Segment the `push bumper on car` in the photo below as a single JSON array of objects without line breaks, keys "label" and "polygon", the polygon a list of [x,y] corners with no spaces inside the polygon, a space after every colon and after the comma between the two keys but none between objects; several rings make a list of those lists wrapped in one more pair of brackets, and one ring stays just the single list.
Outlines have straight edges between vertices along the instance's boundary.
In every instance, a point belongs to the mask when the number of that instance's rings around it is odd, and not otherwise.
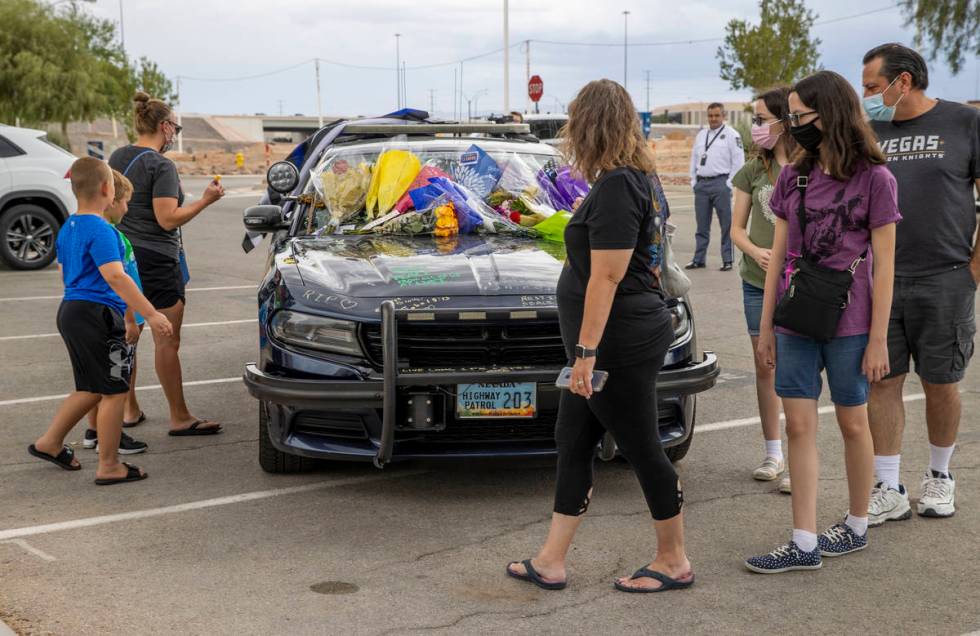
[{"label": "push bumper on car", "polygon": [[[250,394],[257,399],[294,408],[328,411],[345,408],[382,409],[381,436],[376,440],[373,461],[380,468],[391,460],[398,414],[398,387],[447,385],[469,383],[524,382],[552,383],[561,369],[550,367],[475,368],[446,370],[398,370],[398,320],[414,312],[407,310],[396,310],[393,303],[387,301],[381,306],[384,349],[383,371],[380,378],[357,380],[311,379],[291,378],[265,373],[254,364],[246,365],[243,380]],[[720,371],[716,355],[706,351],[702,361],[661,371],[658,377],[658,393],[662,396],[683,396],[706,391],[714,385]]]}]

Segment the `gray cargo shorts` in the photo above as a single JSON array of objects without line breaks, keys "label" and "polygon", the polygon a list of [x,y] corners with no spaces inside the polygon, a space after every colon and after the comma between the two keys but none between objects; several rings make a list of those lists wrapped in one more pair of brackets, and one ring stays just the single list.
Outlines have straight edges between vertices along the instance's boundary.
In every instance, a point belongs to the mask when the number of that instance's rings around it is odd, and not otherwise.
[{"label": "gray cargo shorts", "polygon": [[888,334],[888,344],[891,372],[890,377],[906,374],[910,369],[910,358],[915,361],[915,370],[922,380],[932,384],[952,384],[962,380],[974,351],[974,338],[976,331],[974,304],[977,286],[967,265],[954,270],[926,277],[895,277],[894,294]]}]

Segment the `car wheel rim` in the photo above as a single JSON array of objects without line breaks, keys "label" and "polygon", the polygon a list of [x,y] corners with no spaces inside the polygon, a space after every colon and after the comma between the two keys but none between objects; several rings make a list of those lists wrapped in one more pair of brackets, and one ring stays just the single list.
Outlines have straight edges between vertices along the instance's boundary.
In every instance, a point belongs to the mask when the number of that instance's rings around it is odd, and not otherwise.
[{"label": "car wheel rim", "polygon": [[25,213],[14,219],[7,231],[5,239],[10,253],[14,255],[22,262],[33,262],[44,259],[52,252],[54,241],[54,230],[48,223],[33,214]]}]

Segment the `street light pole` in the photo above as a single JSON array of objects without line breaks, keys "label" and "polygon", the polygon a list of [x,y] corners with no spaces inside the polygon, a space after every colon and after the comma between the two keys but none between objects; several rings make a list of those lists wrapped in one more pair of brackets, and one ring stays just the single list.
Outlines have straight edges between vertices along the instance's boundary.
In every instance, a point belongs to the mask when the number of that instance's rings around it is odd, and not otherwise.
[{"label": "street light pole", "polygon": [[120,26],[120,30],[121,46],[125,56],[125,46],[124,25],[123,4],[123,0],[119,0]]},{"label": "street light pole", "polygon": [[402,73],[400,57],[400,32],[395,34],[396,44],[396,103],[397,109],[401,109],[402,104],[401,99],[402,92],[401,85],[401,73]]},{"label": "street light pole", "polygon": [[504,84],[503,97],[503,112],[507,114],[510,110],[509,103],[509,4],[508,0],[504,0],[504,18],[503,22],[504,36],[504,59],[503,80]]},{"label": "street light pole", "polygon": [[319,58],[315,58],[316,89],[317,110],[318,118],[318,127],[322,129],[323,125],[322,103],[321,94],[320,71],[320,62]]},{"label": "street light pole", "polygon": [[624,19],[624,80],[623,85],[628,91],[627,81],[628,73],[627,75],[628,59],[628,17],[631,11],[625,10],[623,11]]}]

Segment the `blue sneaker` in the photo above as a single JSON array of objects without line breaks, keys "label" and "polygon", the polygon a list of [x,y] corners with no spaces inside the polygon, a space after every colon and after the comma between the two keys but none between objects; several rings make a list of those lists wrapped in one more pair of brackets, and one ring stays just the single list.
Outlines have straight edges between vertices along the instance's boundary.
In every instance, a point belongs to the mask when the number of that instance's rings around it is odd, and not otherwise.
[{"label": "blue sneaker", "polygon": [[816,570],[822,567],[821,553],[819,547],[811,552],[804,552],[792,541],[786,545],[779,547],[768,554],[749,558],[745,562],[746,568],[756,573],[767,574],[781,573],[796,570]]},{"label": "blue sneaker", "polygon": [[839,556],[862,550],[867,547],[867,534],[860,536],[855,533],[852,528],[842,521],[832,526],[818,537],[818,549],[823,557],[832,557]]}]

